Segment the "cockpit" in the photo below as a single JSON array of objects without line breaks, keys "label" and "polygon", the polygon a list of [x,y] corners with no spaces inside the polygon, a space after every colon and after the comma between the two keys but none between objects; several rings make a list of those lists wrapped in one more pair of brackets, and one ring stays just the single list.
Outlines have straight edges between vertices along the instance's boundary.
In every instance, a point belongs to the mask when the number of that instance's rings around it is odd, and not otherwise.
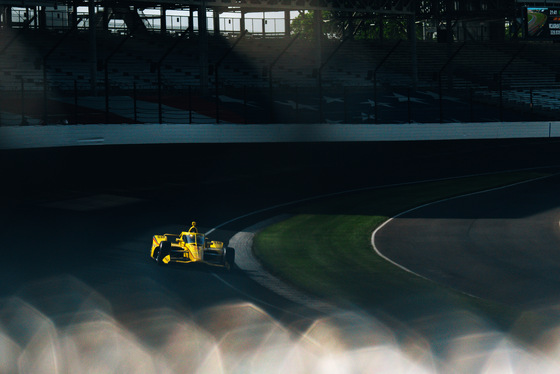
[{"label": "cockpit", "polygon": [[196,233],[187,233],[182,236],[182,239],[185,243],[199,246],[203,246],[205,238],[204,235]]}]

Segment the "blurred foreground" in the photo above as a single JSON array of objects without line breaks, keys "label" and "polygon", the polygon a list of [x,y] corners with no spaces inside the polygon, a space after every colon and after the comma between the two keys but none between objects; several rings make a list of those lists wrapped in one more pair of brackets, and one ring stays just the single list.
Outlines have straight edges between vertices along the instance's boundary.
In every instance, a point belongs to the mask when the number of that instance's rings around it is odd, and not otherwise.
[{"label": "blurred foreground", "polygon": [[[560,326],[554,326],[543,335],[535,337],[530,347],[492,327],[489,323],[472,314],[458,311],[425,317],[407,328],[391,328],[373,317],[353,312],[345,312],[315,320],[299,333],[293,326],[283,325],[261,309],[250,303],[234,303],[210,307],[191,314],[180,307],[159,309],[143,308],[116,316],[111,305],[103,295],[75,278],[62,276],[24,285],[14,296],[0,300],[0,373],[318,373],[557,373],[560,369]],[[137,298],[163,298],[171,302],[175,297],[164,289],[154,294],[153,290],[143,295],[130,295],[126,301],[131,304],[138,302]],[[438,340],[427,339],[428,334]]]}]

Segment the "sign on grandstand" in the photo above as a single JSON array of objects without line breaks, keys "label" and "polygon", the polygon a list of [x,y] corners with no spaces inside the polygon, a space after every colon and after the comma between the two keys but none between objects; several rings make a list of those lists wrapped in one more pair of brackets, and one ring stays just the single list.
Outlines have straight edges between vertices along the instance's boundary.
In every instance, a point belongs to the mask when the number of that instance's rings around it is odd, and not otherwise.
[{"label": "sign on grandstand", "polygon": [[524,13],[525,38],[533,39],[551,39],[560,38],[560,7],[526,7]]}]

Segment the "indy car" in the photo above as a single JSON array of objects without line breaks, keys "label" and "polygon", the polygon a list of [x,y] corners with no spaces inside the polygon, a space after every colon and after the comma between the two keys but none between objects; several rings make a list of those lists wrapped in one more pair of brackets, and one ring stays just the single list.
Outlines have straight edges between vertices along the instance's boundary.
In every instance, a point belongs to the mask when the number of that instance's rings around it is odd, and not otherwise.
[{"label": "indy car", "polygon": [[166,265],[172,263],[200,263],[212,266],[222,267],[229,270],[233,267],[235,258],[235,252],[233,248],[225,247],[223,242],[217,241],[212,241],[203,234],[199,233],[196,227],[196,222],[192,222],[192,225],[188,231],[181,232],[179,235],[172,234],[154,235],[150,253],[151,258],[161,265]]}]

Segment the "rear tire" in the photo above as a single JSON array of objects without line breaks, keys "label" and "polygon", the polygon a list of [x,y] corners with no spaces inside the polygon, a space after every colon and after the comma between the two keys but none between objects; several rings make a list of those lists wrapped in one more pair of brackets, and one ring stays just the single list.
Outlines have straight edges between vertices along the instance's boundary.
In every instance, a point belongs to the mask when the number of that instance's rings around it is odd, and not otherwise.
[{"label": "rear tire", "polygon": [[227,266],[230,270],[233,268],[235,260],[235,249],[227,246],[225,254],[225,258],[226,268]]},{"label": "rear tire", "polygon": [[160,243],[159,251],[158,249],[156,259],[158,265],[164,265],[166,264],[162,261],[166,256],[170,254],[171,248],[171,243],[166,241],[164,241]]}]

